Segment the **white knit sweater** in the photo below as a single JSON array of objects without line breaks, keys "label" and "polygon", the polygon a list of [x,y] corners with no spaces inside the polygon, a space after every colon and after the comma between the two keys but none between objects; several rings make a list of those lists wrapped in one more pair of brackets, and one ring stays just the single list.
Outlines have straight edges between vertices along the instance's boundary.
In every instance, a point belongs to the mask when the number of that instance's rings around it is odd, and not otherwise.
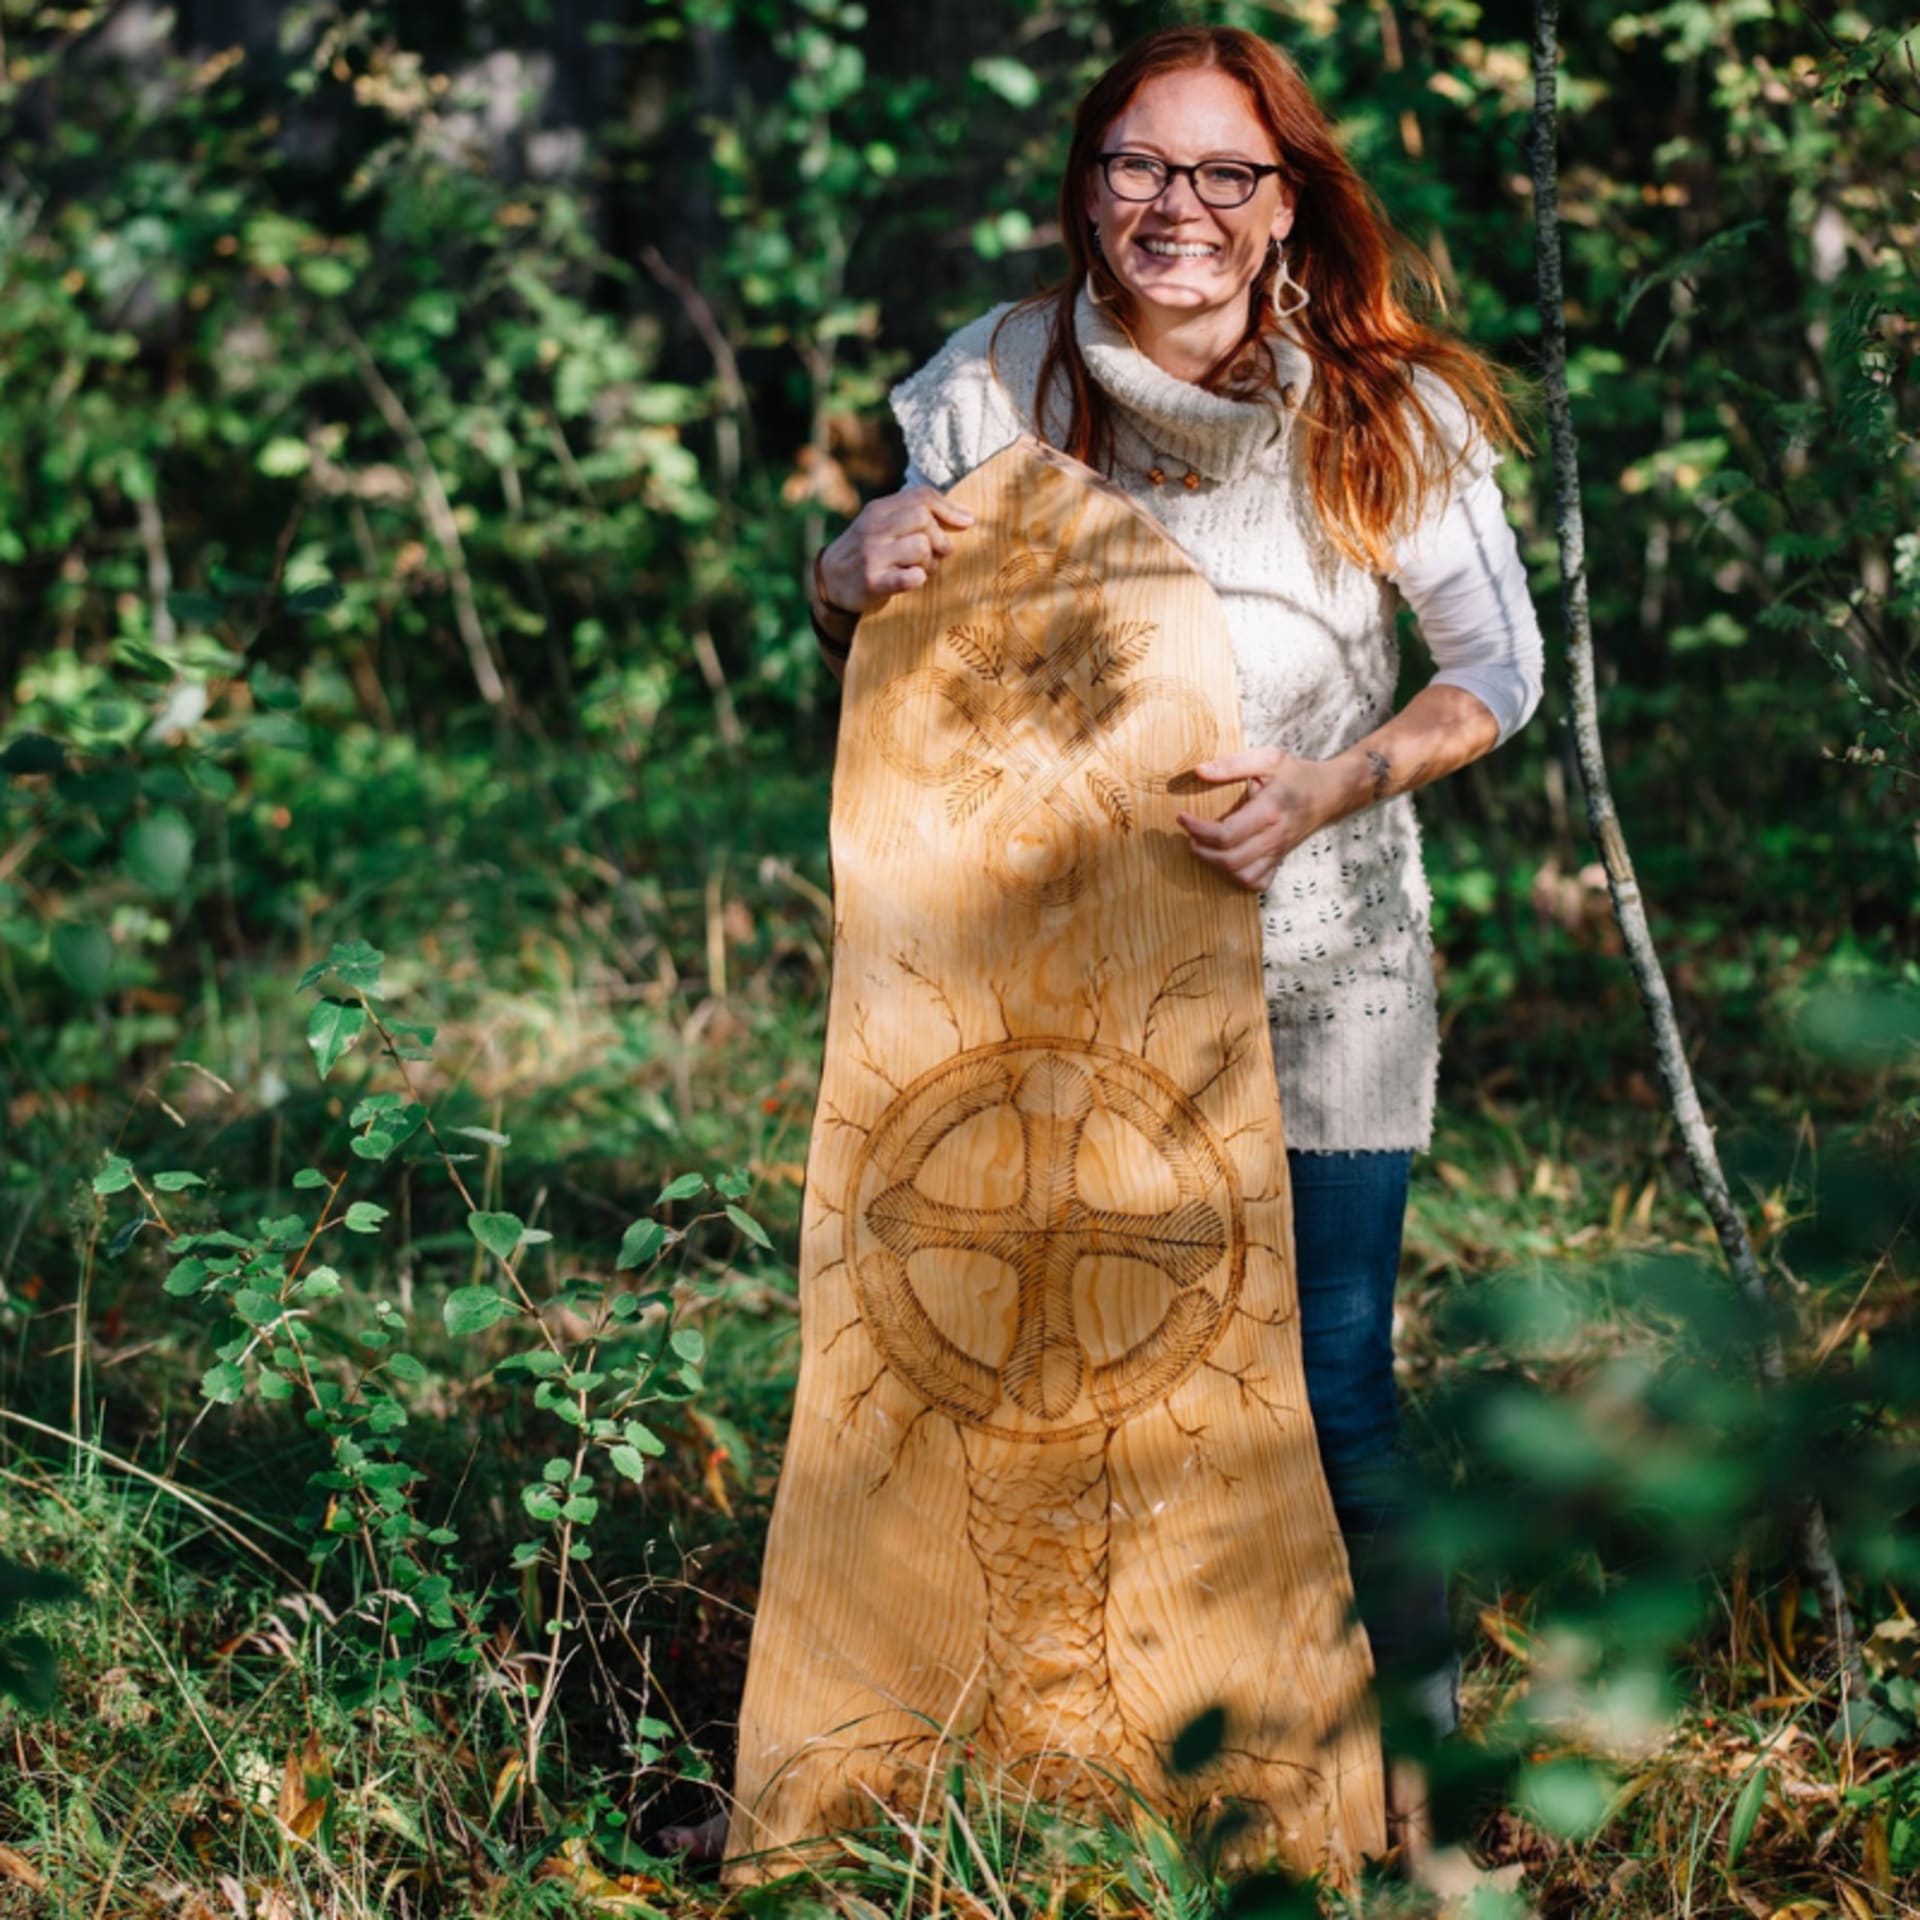
[{"label": "white knit sweater", "polygon": [[[1246,742],[1317,760],[1335,755],[1389,719],[1400,661],[1394,616],[1404,596],[1440,666],[1434,681],[1468,688],[1494,712],[1502,741],[1528,718],[1540,698],[1541,642],[1485,444],[1472,441],[1444,508],[1398,544],[1395,573],[1383,578],[1343,558],[1325,534],[1310,498],[1303,441],[1286,406],[1215,396],[1158,368],[1083,294],[1075,327],[1091,375],[1115,404],[1114,480],[1161,521],[1220,595],[1233,643]],[[1411,797],[1397,796],[1316,833],[1285,859],[1261,901],[1268,1013],[1289,1145],[1302,1150],[1424,1149],[1430,1144],[1438,1057],[1428,895]],[[908,479],[946,488],[1025,432],[1059,443],[1063,420],[1035,421],[1034,395],[1051,314],[1029,310],[998,309],[966,327],[890,396],[912,461]],[[1418,374],[1419,392],[1453,448],[1466,440],[1465,412],[1442,382]],[[1274,345],[1279,378],[1304,395],[1312,363],[1295,345]],[[1157,464],[1170,478],[1157,488],[1147,474]]]}]

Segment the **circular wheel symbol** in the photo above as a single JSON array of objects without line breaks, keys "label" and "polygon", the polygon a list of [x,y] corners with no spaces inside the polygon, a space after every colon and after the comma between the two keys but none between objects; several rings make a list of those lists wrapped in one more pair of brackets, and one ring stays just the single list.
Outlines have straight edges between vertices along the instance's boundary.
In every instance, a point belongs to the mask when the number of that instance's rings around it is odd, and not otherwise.
[{"label": "circular wheel symbol", "polygon": [[1175,1084],[1139,1058],[1094,1042],[1030,1037],[967,1051],[923,1076],[895,1099],[870,1134],[853,1171],[846,1202],[846,1260],[866,1327],[889,1367],[932,1407],[967,1424],[1024,1440],[1058,1440],[1117,1426],[1170,1393],[1208,1357],[1242,1286],[1247,1239],[1237,1174],[1203,1115]]}]

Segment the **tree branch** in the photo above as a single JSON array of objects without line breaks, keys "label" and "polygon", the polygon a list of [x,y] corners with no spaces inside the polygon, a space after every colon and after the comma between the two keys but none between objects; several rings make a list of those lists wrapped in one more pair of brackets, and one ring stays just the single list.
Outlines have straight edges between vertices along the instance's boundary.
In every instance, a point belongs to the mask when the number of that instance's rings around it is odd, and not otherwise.
[{"label": "tree branch", "polygon": [[447,563],[458,629],[478,690],[487,704],[498,712],[507,704],[507,690],[483,627],[458,525],[442,480],[422,435],[357,332],[343,322],[344,337],[378,412],[405,449],[431,530]]},{"label": "tree branch", "polygon": [[[1557,165],[1558,0],[1535,0],[1532,166],[1544,384],[1555,478],[1555,518],[1562,572],[1562,604],[1576,751],[1592,833],[1599,846],[1630,967],[1639,991],[1674,1121],[1684,1144],[1695,1183],[1736,1284],[1765,1326],[1758,1357],[1761,1376],[1771,1386],[1785,1382],[1786,1361],[1764,1277],[1729,1187],[1688,1063],[1667,979],[1652,937],[1642,896],[1611,795],[1600,728],[1575,428],[1568,385]],[[1820,1594],[1840,1665],[1857,1687],[1863,1680],[1857,1637],[1821,1505],[1809,1499],[1795,1513],[1798,1551]]]}]

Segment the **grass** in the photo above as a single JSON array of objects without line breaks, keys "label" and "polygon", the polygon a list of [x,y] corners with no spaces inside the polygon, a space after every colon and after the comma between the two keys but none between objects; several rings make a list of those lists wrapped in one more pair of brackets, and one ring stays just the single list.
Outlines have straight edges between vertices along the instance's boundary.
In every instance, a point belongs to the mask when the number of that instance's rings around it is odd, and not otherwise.
[{"label": "grass", "polygon": [[[246,1409],[216,1412],[174,1474],[97,1441],[75,1447],[16,1418],[4,1424],[0,1553],[72,1573],[88,1599],[42,1620],[62,1652],[62,1702],[49,1717],[1,1716],[0,1913],[526,1914],[570,1908],[707,1914],[721,1904],[896,1914],[941,1910],[968,1914],[1182,1916],[1223,1911],[1235,1897],[1193,1846],[1143,1820],[1092,1825],[1017,1803],[977,1779],[919,1835],[881,1826],[781,1895],[723,1896],[709,1873],[668,1863],[643,1842],[664,1819],[701,1810],[701,1773],[726,1774],[725,1726],[736,1692],[779,1421],[797,1348],[792,1293],[770,1266],[718,1271],[700,1284],[714,1351],[708,1394],[748,1459],[715,1460],[710,1429],[690,1419],[646,1508],[599,1545],[608,1583],[591,1589],[543,1792],[520,1771],[510,1712],[480,1684],[417,1684],[372,1711],[340,1704],[352,1610],[375,1596],[312,1593],[298,1525],[272,1520]],[[1822,1639],[1792,1584],[1763,1587],[1739,1564],[1719,1583],[1667,1709],[1584,1727],[1579,1651],[1518,1592],[1462,1591],[1473,1634],[1465,1684],[1471,1835],[1484,1872],[1450,1911],[1614,1916],[1898,1912],[1920,1804],[1920,1752],[1908,1738],[1834,1739],[1832,1689],[1814,1681]],[[1419,1189],[1409,1234],[1402,1348],[1417,1421],[1475,1355],[1448,1344],[1447,1305],[1514,1274],[1603,1276],[1622,1253],[1698,1246],[1691,1209],[1628,1148],[1548,1129],[1526,1112],[1452,1122]],[[95,1353],[99,1432],[133,1426],[121,1381],[161,1383],[180,1366],[177,1339],[150,1329],[166,1354]],[[1904,1673],[1920,1644],[1898,1592],[1870,1596],[1876,1669]],[[464,1499],[486,1506],[488,1436],[445,1395],[433,1404],[466,1468]],[[1551,1365],[1571,1378],[1641,1336],[1618,1315],[1561,1340]],[[1539,1789],[1568,1758],[1611,1765],[1601,1816]],[[1437,1897],[1381,1883],[1365,1897],[1372,1914],[1437,1912]],[[1744,1797],[1750,1827],[1730,1868],[1729,1829]],[[426,1350],[436,1380],[457,1378],[457,1356]],[[1815,1350],[1836,1345],[1831,1326],[1807,1330]],[[272,1478],[298,1484],[287,1457]]]},{"label": "grass", "polygon": [[[403,1392],[429,1519],[455,1521],[490,1632],[475,1666],[429,1668],[368,1698],[369,1661],[396,1603],[369,1562],[308,1566],[320,1442],[287,1406],[203,1407],[192,1386],[210,1356],[206,1318],[163,1294],[154,1237],[109,1258],[84,1183],[105,1144],[218,1168],[218,1191],[179,1199],[196,1221],[284,1212],[302,1159],[337,1161],[350,1097],[303,1071],[302,1003],[265,968],[204,977],[201,1005],[66,1084],[29,1081],[16,1114],[30,1206],[0,1300],[0,1555],[73,1574],[87,1597],[35,1620],[61,1652],[59,1704],[43,1716],[0,1705],[0,1915],[290,1915],[797,1912],[977,1920],[1277,1920],[1310,1907],[1276,1884],[1229,1885],[1200,1846],[1135,1813],[1102,1823],[1033,1804],[961,1757],[958,1790],[915,1832],[882,1822],[794,1882],[737,1894],[658,1851],[659,1828],[707,1812],[722,1781],[799,1343],[793,1247],[821,1033],[827,919],[817,880],[775,859],[757,874],[646,897],[644,937],[623,922],[614,882],[569,870],[524,917],[453,911],[475,868],[426,866],[390,888],[413,944],[389,963],[399,1005],[442,1029],[425,1081],[441,1123],[512,1136],[467,1165],[479,1199],[556,1233],[524,1266],[543,1300],[583,1266],[608,1277],[621,1232],[674,1171],[740,1165],[777,1251],[709,1226],[682,1248],[671,1312],[705,1334],[704,1388],[660,1423],[666,1453],[639,1489],[606,1483],[572,1625],[550,1637],[551,1575],[514,1567],[522,1485],[551,1444],[487,1366],[503,1349],[446,1335],[440,1301],[483,1271],[460,1209],[431,1169],[364,1189],[394,1206],[394,1233],[343,1261],[342,1340],[397,1312],[424,1373]],[[1916,1279],[1899,1178],[1889,1184],[1867,1135],[1903,1088],[1752,1043],[1715,1109],[1760,1116],[1725,1139],[1787,1315],[1796,1384],[1773,1404],[1744,1397],[1743,1331],[1719,1321],[1710,1239],[1636,1071],[1631,994],[1612,977],[1570,1033],[1546,992],[1456,992],[1442,1133],[1415,1178],[1397,1342],[1413,1432],[1441,1482],[1436,1521],[1459,1561],[1467,1733],[1435,1766],[1441,1812],[1460,1841],[1451,1895],[1376,1878],[1358,1902],[1368,1915],[1864,1917],[1905,1911],[1920,1852],[1920,1646],[1896,1524],[1913,1394],[1896,1375]],[[1846,1722],[1823,1626],[1754,1513],[1753,1479],[1824,1486],[1851,1556],[1873,1687]],[[538,1781],[525,1771],[527,1699],[564,1662]],[[65,1274],[92,1244],[83,1341]],[[218,1065],[234,1089],[164,1068],[175,1049]],[[1579,979],[1607,980],[1591,953],[1571,955]],[[488,846],[493,867],[539,873]]]}]

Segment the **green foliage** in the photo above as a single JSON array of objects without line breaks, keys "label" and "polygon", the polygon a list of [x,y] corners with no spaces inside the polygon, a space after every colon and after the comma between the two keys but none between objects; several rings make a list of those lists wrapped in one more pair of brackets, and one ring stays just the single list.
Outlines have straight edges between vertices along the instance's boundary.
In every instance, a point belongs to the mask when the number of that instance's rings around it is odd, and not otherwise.
[{"label": "green foliage", "polygon": [[80,1595],[76,1584],[64,1576],[21,1566],[0,1555],[0,1702],[12,1698],[27,1706],[44,1710],[52,1705],[55,1695],[55,1653],[46,1638],[21,1626],[19,1617],[31,1608],[48,1608],[72,1601]]},{"label": "green foliage", "polygon": [[[336,1229],[377,1238],[391,1215],[382,1203],[346,1197],[354,1170],[303,1169],[295,1187],[319,1195],[311,1210],[258,1219],[251,1231],[179,1226],[160,1197],[207,1185],[204,1175],[175,1169],[143,1176],[134,1161],[111,1152],[91,1185],[100,1201],[131,1193],[141,1209],[135,1223],[159,1228],[173,1260],[162,1290],[207,1312],[217,1337],[199,1391],[215,1405],[294,1403],[327,1450],[327,1463],[308,1477],[309,1561],[319,1566],[349,1547],[376,1565],[402,1606],[381,1619],[363,1680],[339,1694],[347,1705],[389,1701],[416,1669],[481,1662],[489,1632],[486,1599],[465,1570],[442,1490],[408,1452],[409,1393],[435,1376],[410,1348],[407,1314],[375,1291],[361,1315],[338,1269],[315,1262]],[[670,1236],[654,1221],[638,1287],[615,1292],[591,1277],[568,1278],[555,1295],[581,1330],[564,1341],[538,1306],[524,1259],[555,1236],[509,1212],[477,1210],[386,1012],[385,954],[357,939],[339,945],[301,977],[307,990],[331,979],[356,994],[353,1003],[321,998],[308,1034],[322,1079],[364,1030],[402,1084],[402,1091],[362,1087],[348,1143],[359,1160],[382,1164],[408,1139],[419,1144],[418,1165],[439,1165],[468,1207],[467,1226],[506,1284],[454,1287],[442,1307],[447,1333],[467,1339],[510,1319],[520,1344],[490,1343],[490,1375],[524,1394],[534,1429],[550,1427],[553,1453],[519,1499],[541,1533],[512,1547],[516,1570],[553,1569],[557,1588],[549,1634],[567,1633],[571,1567],[592,1557],[591,1530],[601,1511],[595,1464],[636,1483],[665,1446],[641,1417],[686,1402],[701,1390],[705,1341],[697,1327],[672,1324],[673,1292],[656,1281],[659,1258],[698,1228],[698,1219]],[[772,1242],[745,1210],[728,1201],[722,1216],[762,1248]],[[708,1184],[692,1173],[670,1182],[662,1200],[691,1198]],[[470,1126],[457,1130],[505,1146],[505,1135]],[[349,1377],[329,1361],[359,1350]],[[723,1190],[745,1192],[745,1181],[723,1175]]]}]

